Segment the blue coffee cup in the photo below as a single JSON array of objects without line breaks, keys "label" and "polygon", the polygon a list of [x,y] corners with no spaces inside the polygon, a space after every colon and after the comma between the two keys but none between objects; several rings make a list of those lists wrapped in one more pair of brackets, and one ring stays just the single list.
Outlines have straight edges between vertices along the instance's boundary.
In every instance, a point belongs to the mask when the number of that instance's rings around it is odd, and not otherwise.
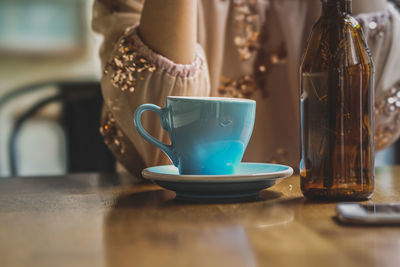
[{"label": "blue coffee cup", "polygon": [[[144,104],[138,107],[134,115],[134,123],[137,130],[143,138],[163,151],[178,169],[180,174],[203,175],[226,175],[233,174],[240,163],[249,141],[254,127],[256,104],[255,100],[226,98],[202,97],[184,97],[172,96],[167,98],[167,108],[162,108],[152,104]],[[168,132],[171,140],[171,145],[164,144],[146,132],[141,123],[141,117],[144,111],[153,111],[159,116],[163,129]]]}]

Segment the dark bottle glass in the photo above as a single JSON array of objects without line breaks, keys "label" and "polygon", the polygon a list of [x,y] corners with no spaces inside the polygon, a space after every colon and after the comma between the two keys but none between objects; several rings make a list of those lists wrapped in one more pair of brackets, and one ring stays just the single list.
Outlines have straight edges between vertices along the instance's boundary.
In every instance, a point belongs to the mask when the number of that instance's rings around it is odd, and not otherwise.
[{"label": "dark bottle glass", "polygon": [[365,41],[359,24],[351,15],[351,0],[324,0],[321,17],[314,26],[304,54],[300,70],[301,78],[301,97],[300,101],[301,115],[301,161],[300,166],[301,186],[304,196],[310,199],[330,199],[334,200],[349,199],[367,199],[372,195],[374,188],[374,91],[373,86],[374,68],[371,55]]}]

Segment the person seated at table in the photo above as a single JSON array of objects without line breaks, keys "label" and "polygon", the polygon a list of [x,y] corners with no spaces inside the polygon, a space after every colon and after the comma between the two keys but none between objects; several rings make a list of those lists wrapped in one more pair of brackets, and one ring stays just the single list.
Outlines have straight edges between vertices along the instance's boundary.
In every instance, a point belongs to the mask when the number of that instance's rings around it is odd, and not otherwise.
[{"label": "person seated at table", "polygon": [[[298,76],[299,62],[309,34],[321,11],[320,0],[129,0],[96,0],[93,12],[93,29],[105,37],[100,53],[103,68],[102,87],[105,104],[103,109],[101,130],[106,142],[119,161],[133,174],[138,175],[143,167],[171,163],[162,152],[142,139],[134,127],[133,114],[137,107],[145,102],[163,106],[168,95],[193,96],[218,96],[256,99],[257,103],[256,124],[243,161],[268,162],[277,162],[297,167],[299,159],[299,97]],[[380,150],[392,144],[400,135],[400,96],[400,40],[400,15],[394,4],[385,0],[353,0],[353,13],[360,23],[373,56],[376,70],[375,82],[376,98],[376,150]],[[167,143],[169,138],[155,118],[155,114],[144,114],[143,125],[154,136]]]}]

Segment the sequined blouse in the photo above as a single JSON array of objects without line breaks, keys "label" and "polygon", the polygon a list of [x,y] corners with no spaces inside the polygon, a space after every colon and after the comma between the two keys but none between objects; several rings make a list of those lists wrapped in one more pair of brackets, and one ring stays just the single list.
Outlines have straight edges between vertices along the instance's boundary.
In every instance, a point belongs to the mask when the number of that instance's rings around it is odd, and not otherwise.
[{"label": "sequined blouse", "polygon": [[[142,167],[168,163],[167,157],[160,151],[142,139],[135,129],[132,120],[134,112],[139,105],[149,102],[164,107],[167,95],[214,96],[243,97],[257,100],[256,122],[252,137],[245,154],[244,161],[267,162],[277,162],[297,167],[299,159],[299,101],[298,70],[300,58],[312,26],[320,14],[320,0],[198,0],[198,44],[195,60],[189,65],[177,64],[152,50],[141,40],[136,31],[142,8],[142,0],[97,0],[94,5],[92,26],[94,30],[105,37],[100,53],[103,68],[102,89],[105,102],[100,130],[106,142],[121,163],[134,174],[139,174]],[[375,83],[376,97],[376,149],[382,149],[393,143],[400,134],[400,14],[391,3],[385,12],[358,15],[357,18],[362,27],[374,59],[376,71]],[[168,144],[168,134],[164,132],[154,114],[144,114],[143,125],[154,136]]]}]

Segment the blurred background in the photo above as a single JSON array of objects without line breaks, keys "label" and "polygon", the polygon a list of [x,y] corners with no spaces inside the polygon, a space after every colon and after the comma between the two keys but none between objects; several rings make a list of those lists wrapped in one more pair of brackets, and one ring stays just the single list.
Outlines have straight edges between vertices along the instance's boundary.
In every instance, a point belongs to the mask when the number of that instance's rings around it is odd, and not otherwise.
[{"label": "blurred background", "polygon": [[[90,25],[93,0],[0,0],[0,177],[12,175],[56,175],[71,172],[112,171],[114,166],[112,157],[103,145],[98,131],[101,103],[99,80],[101,72],[98,54],[101,38],[92,32]],[[394,164],[395,148],[377,154],[377,165]]]},{"label": "blurred background", "polygon": [[[91,31],[91,14],[93,0],[0,0],[0,176],[17,175],[55,175],[73,171],[96,171],[99,167],[81,168],[79,161],[88,161],[93,154],[89,150],[98,144],[85,144],[99,141],[98,127],[100,112],[101,100],[98,82],[101,72],[98,54],[101,38]],[[77,131],[86,131],[89,137],[78,142],[75,137]],[[71,149],[72,145],[79,149]]]}]

